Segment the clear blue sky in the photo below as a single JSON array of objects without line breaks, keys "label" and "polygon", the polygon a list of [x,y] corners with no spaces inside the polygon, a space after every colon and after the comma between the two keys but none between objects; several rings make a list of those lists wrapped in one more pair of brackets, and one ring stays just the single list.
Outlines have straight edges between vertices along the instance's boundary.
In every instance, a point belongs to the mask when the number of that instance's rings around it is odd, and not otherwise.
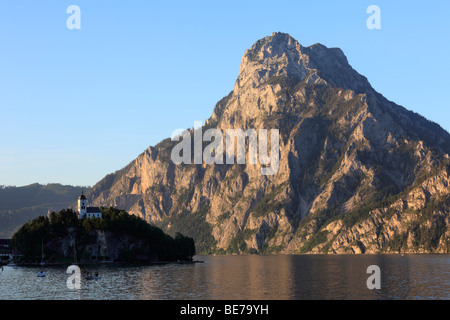
[{"label": "clear blue sky", "polygon": [[[205,121],[212,113],[215,103],[232,90],[237,76],[242,55],[255,41],[276,31],[287,32],[305,46],[320,42],[329,47],[341,47],[353,67],[368,78],[374,88],[387,98],[416,112],[450,130],[449,94],[450,84],[450,1],[353,0],[343,1],[261,1],[120,1],[80,0],[24,1],[3,0],[0,7],[0,184],[21,186],[36,182],[44,184],[54,182],[76,185],[93,185],[107,174],[122,168],[150,146],[171,135],[174,129],[192,127],[197,120]],[[66,8],[73,3],[81,8],[81,30],[68,30]],[[381,8],[381,30],[368,30],[366,8],[373,3]]]}]

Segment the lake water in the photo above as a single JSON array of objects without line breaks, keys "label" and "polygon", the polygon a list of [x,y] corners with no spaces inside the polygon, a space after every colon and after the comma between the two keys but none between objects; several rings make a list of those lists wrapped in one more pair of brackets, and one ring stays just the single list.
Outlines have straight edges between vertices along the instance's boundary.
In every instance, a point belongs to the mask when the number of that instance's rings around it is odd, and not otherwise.
[{"label": "lake water", "polygon": [[[6,266],[0,274],[0,299],[30,300],[34,299],[45,300],[98,300],[102,299],[131,300],[155,299],[162,300],[254,300],[361,299],[441,299],[450,300],[450,255],[285,255],[265,256],[252,255],[248,256],[195,256],[196,260],[204,261],[204,263],[143,266],[95,265],[81,267],[82,277],[81,290],[68,290],[66,283],[69,275],[65,273],[67,267],[46,267],[47,276],[41,279],[36,276],[38,268]],[[380,266],[381,276],[381,289],[368,289],[366,282],[371,275],[366,272],[370,265]],[[85,280],[84,276],[88,272],[99,272],[101,280]]]}]

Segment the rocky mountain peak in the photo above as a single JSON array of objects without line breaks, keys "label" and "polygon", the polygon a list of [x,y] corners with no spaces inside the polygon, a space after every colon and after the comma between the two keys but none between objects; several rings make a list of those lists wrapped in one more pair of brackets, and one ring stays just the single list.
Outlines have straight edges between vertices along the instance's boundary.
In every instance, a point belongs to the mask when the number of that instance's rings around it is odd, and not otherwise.
[{"label": "rocky mountain peak", "polygon": [[358,93],[366,93],[373,90],[365,77],[361,75],[352,68],[342,50],[338,48],[328,48],[321,44],[315,44],[308,47],[304,47],[296,40],[288,34],[279,32],[275,32],[271,35],[263,38],[254,43],[252,47],[246,51],[242,59],[238,78],[235,86],[235,90],[258,87],[268,82],[275,77],[286,77],[292,82],[293,80],[297,82],[305,81],[311,84],[322,84],[352,90]]}]

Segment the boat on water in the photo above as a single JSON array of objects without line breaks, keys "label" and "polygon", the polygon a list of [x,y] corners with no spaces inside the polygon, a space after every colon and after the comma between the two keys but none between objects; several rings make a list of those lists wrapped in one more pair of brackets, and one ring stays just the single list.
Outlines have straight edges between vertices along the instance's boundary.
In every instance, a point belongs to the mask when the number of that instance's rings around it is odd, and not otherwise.
[{"label": "boat on water", "polygon": [[45,277],[46,275],[46,271],[44,271],[45,262],[44,261],[43,243],[43,238],[42,240],[42,247],[41,260],[40,267],[41,265],[41,270],[37,272],[37,277]]},{"label": "boat on water", "polygon": [[99,275],[97,272],[93,275],[90,273],[87,274],[85,278],[87,279],[85,280],[97,280],[101,279],[101,275],[100,277]]},{"label": "boat on water", "polygon": [[45,277],[46,276],[46,272],[42,270],[40,271],[38,271],[37,276],[38,277]]}]

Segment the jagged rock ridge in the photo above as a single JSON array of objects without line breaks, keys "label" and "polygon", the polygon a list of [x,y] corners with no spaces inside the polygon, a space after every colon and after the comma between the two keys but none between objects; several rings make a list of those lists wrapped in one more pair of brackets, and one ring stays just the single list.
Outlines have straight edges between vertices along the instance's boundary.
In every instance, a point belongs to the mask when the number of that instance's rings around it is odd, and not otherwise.
[{"label": "jagged rock ridge", "polygon": [[167,139],[148,149],[126,167],[106,177],[91,189],[88,199],[97,205],[115,206],[140,216],[170,233],[179,231],[194,238],[199,252],[234,253],[309,253],[414,252],[449,252],[450,203],[449,174],[450,135],[438,125],[388,100],[374,90],[366,78],[353,69],[340,49],[326,47],[320,44],[304,47],[286,33],[275,33],[256,42],[244,55],[233,91],[217,103],[203,130],[209,128],[280,129],[280,160],[278,173],[272,176],[260,175],[260,165],[175,165],[170,159],[171,150],[176,143]]}]

